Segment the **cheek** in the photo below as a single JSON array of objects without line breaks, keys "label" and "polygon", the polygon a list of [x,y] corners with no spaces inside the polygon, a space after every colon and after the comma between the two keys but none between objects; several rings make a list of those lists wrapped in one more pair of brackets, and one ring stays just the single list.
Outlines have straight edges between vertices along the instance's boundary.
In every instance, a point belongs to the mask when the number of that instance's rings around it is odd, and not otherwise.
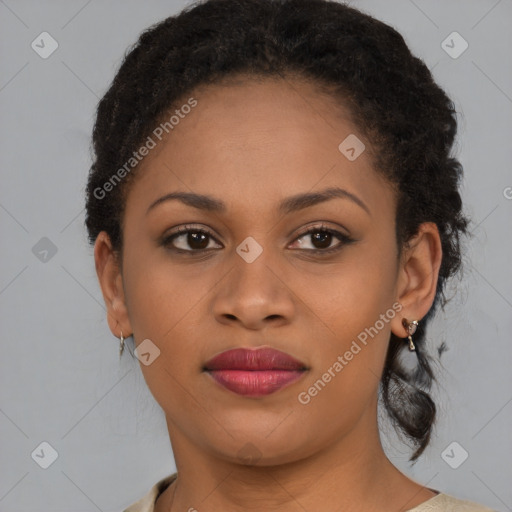
[{"label": "cheek", "polygon": [[333,266],[327,271],[319,271],[313,275],[302,269],[294,279],[294,289],[300,293],[302,299],[317,316],[312,316],[312,320],[317,323],[323,334],[334,340],[338,339],[346,342],[355,337],[364,329],[373,325],[395,302],[396,270],[396,255],[390,250],[387,255],[375,245],[373,249],[368,243],[366,247],[350,247],[343,261]]},{"label": "cheek", "polygon": [[149,253],[147,258],[141,253],[126,263],[126,276],[125,283],[126,297],[130,319],[136,338],[142,339],[147,338],[158,340],[164,344],[172,336],[174,331],[187,323],[187,315],[194,315],[194,309],[206,295],[209,288],[206,278],[202,280],[186,275],[190,272],[161,257],[156,258]]},{"label": "cheek", "polygon": [[158,347],[160,355],[149,365],[140,364],[146,383],[155,398],[165,410],[183,409],[187,410],[191,406],[187,393],[177,391],[192,380],[197,378],[202,362],[201,356],[208,333],[201,329],[198,319],[205,320],[205,301],[209,301],[218,281],[219,271],[202,270],[199,277],[197,268],[193,265],[175,264],[164,254],[155,254],[155,249],[131,253],[131,258],[127,257],[125,267],[125,292],[128,311],[135,341],[137,345],[147,338]]},{"label": "cheek", "polygon": [[334,271],[315,278],[315,287],[311,288],[311,279],[305,276],[301,286],[315,314],[310,317],[316,325],[317,340],[314,345],[320,349],[316,355],[314,371],[302,388],[305,393],[304,402],[311,398],[311,410],[329,409],[334,403],[339,405],[340,421],[348,421],[347,415],[356,417],[376,395],[386,355],[392,320],[398,313],[399,308],[394,293],[396,278],[396,255],[391,249],[386,253],[376,248],[372,251],[369,246],[367,251],[358,250]]}]

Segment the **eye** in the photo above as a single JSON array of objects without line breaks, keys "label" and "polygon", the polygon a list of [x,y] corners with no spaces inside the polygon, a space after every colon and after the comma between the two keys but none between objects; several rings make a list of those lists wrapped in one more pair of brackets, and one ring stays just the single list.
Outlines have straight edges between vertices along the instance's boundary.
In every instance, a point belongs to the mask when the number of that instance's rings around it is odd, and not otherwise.
[{"label": "eye", "polygon": [[[340,250],[345,245],[353,241],[350,237],[338,231],[323,225],[310,227],[307,231],[302,232],[296,240],[300,247],[310,252],[328,254]],[[339,242],[333,246],[332,244],[336,241],[338,238]],[[310,245],[309,249],[307,240],[309,236]],[[304,237],[306,241],[301,241]]]},{"label": "eye", "polygon": [[162,244],[167,247],[168,246],[177,252],[199,252],[213,249],[217,247],[209,247],[209,242],[215,240],[213,236],[206,230],[189,226],[182,226],[173,233],[163,239]]},{"label": "eye", "polygon": [[[200,253],[220,248],[223,246],[211,246],[211,243],[217,241],[209,231],[191,226],[182,226],[162,240],[162,245],[178,253]],[[314,226],[300,233],[296,241],[300,248],[313,253],[329,254],[339,250],[346,244],[355,241],[348,236],[336,230],[322,225],[318,226]],[[310,245],[308,248],[307,237],[309,237]],[[333,245],[337,238],[338,244]]]}]

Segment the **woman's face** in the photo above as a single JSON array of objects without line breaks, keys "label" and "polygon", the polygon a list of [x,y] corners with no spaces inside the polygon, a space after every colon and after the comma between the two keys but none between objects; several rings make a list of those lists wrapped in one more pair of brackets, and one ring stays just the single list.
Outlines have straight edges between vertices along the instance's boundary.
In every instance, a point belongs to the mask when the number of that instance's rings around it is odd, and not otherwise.
[{"label": "woman's face", "polygon": [[[146,340],[141,368],[148,386],[165,413],[172,439],[184,439],[217,457],[232,461],[258,460],[258,464],[277,464],[304,458],[352,435],[354,446],[374,429],[377,392],[391,330],[405,338],[400,322],[407,312],[398,313],[404,284],[395,237],[395,196],[391,187],[373,169],[368,153],[355,143],[363,137],[329,98],[320,95],[308,84],[280,80],[248,81],[200,88],[192,95],[198,104],[174,126],[169,138],[158,142],[142,162],[128,194],[124,220],[124,255],[120,291],[111,312],[115,319],[111,325],[116,335],[133,333],[136,345]],[[263,347],[284,351],[307,366],[298,379],[269,394],[247,396],[221,386],[203,367],[212,357],[230,349]],[[195,207],[175,198],[153,203],[175,192],[204,195],[223,207],[215,211],[200,207],[210,203],[197,201]],[[187,226],[191,233],[168,239],[177,229]],[[341,191],[326,199],[326,189]],[[323,232],[327,229],[339,232],[342,238]],[[207,237],[192,233],[206,230]]]}]

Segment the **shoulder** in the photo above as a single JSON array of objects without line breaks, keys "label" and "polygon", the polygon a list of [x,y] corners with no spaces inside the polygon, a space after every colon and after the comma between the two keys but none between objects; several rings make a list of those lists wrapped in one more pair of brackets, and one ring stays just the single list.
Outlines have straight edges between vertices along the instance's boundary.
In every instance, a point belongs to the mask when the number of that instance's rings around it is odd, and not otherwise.
[{"label": "shoulder", "polygon": [[139,500],[128,507],[122,512],[153,512],[155,503],[158,496],[177,478],[177,472],[164,478],[159,481]]},{"label": "shoulder", "polygon": [[414,508],[407,512],[496,512],[494,510],[474,502],[459,499],[443,493],[441,493],[436,496]]}]

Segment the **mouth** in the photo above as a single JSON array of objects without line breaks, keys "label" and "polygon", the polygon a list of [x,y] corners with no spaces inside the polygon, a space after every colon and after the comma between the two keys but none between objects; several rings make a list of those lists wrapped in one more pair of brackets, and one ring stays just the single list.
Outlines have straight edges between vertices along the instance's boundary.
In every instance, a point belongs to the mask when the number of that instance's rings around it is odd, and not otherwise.
[{"label": "mouth", "polygon": [[255,349],[239,348],[223,352],[210,360],[203,366],[203,371],[210,375],[216,383],[239,395],[255,397],[268,395],[284,388],[299,380],[309,369],[304,363],[283,352],[267,347]]}]

